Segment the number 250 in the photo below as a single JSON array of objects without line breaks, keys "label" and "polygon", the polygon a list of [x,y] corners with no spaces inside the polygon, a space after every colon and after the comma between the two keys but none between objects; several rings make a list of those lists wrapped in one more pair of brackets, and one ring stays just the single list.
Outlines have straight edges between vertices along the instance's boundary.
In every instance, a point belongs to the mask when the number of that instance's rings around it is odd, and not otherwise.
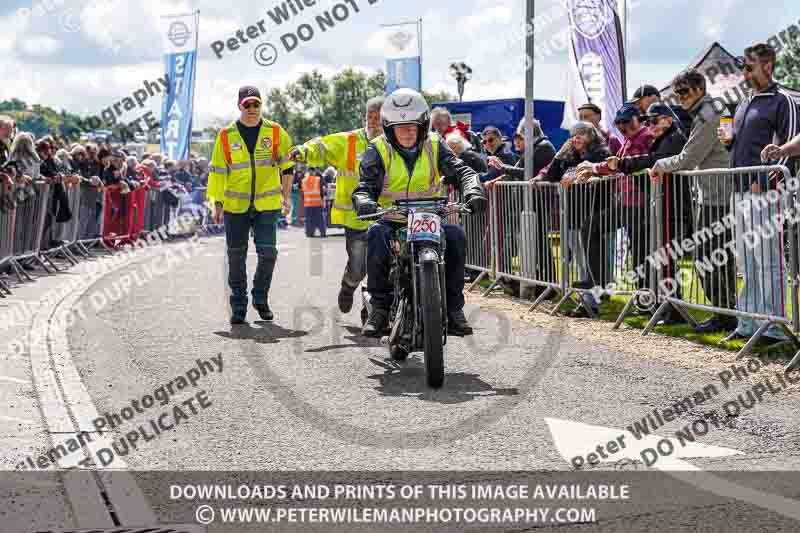
[{"label": "number 250", "polygon": [[422,219],[418,219],[414,221],[413,228],[413,233],[421,232],[434,233],[437,231],[437,225],[436,221],[432,220]]}]

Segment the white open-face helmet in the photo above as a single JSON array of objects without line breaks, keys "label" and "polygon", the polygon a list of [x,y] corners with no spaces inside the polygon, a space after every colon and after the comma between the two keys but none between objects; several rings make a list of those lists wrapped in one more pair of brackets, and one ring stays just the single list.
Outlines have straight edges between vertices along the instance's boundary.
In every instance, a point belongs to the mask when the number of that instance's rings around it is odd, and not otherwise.
[{"label": "white open-face helmet", "polygon": [[394,131],[394,126],[406,124],[415,124],[419,127],[417,146],[421,146],[427,138],[430,128],[430,109],[423,96],[419,93],[410,89],[398,89],[386,98],[381,109],[381,120],[384,133],[392,145],[399,148]]}]

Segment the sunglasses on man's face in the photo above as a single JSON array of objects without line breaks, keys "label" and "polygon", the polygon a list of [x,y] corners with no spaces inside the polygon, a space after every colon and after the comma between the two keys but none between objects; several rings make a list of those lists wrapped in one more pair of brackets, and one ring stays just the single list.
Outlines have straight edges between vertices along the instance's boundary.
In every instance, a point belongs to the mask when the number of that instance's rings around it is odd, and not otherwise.
[{"label": "sunglasses on man's face", "polygon": [[684,97],[688,95],[691,91],[691,89],[689,88],[679,88],[681,89],[676,89],[675,91],[679,96]]},{"label": "sunglasses on man's face", "polygon": [[261,104],[257,102],[253,102],[244,104],[243,103],[243,107],[246,109],[256,109],[260,108]]}]

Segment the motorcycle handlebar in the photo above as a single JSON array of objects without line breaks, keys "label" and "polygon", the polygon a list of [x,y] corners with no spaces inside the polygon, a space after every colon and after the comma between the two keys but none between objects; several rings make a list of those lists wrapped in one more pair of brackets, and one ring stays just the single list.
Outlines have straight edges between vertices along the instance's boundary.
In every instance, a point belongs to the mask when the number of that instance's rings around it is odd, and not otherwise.
[{"label": "motorcycle handlebar", "polygon": [[[441,208],[429,209],[432,211],[436,211],[440,216],[445,217],[453,213],[462,214],[472,214],[473,210],[463,203],[459,203],[451,203]],[[388,214],[402,213],[407,214],[411,208],[394,206],[389,208],[380,209],[374,213],[363,215],[358,215],[356,220],[367,220],[380,218]],[[419,208],[423,210],[427,208]]]}]

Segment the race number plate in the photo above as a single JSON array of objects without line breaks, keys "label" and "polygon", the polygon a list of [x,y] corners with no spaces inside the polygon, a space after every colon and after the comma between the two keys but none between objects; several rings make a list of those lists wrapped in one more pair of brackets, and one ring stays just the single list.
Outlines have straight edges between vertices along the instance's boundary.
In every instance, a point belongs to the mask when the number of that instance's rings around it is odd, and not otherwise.
[{"label": "race number plate", "polygon": [[409,241],[427,241],[440,242],[441,221],[439,216],[433,213],[421,212],[415,212],[409,222],[408,235],[409,233]]}]

